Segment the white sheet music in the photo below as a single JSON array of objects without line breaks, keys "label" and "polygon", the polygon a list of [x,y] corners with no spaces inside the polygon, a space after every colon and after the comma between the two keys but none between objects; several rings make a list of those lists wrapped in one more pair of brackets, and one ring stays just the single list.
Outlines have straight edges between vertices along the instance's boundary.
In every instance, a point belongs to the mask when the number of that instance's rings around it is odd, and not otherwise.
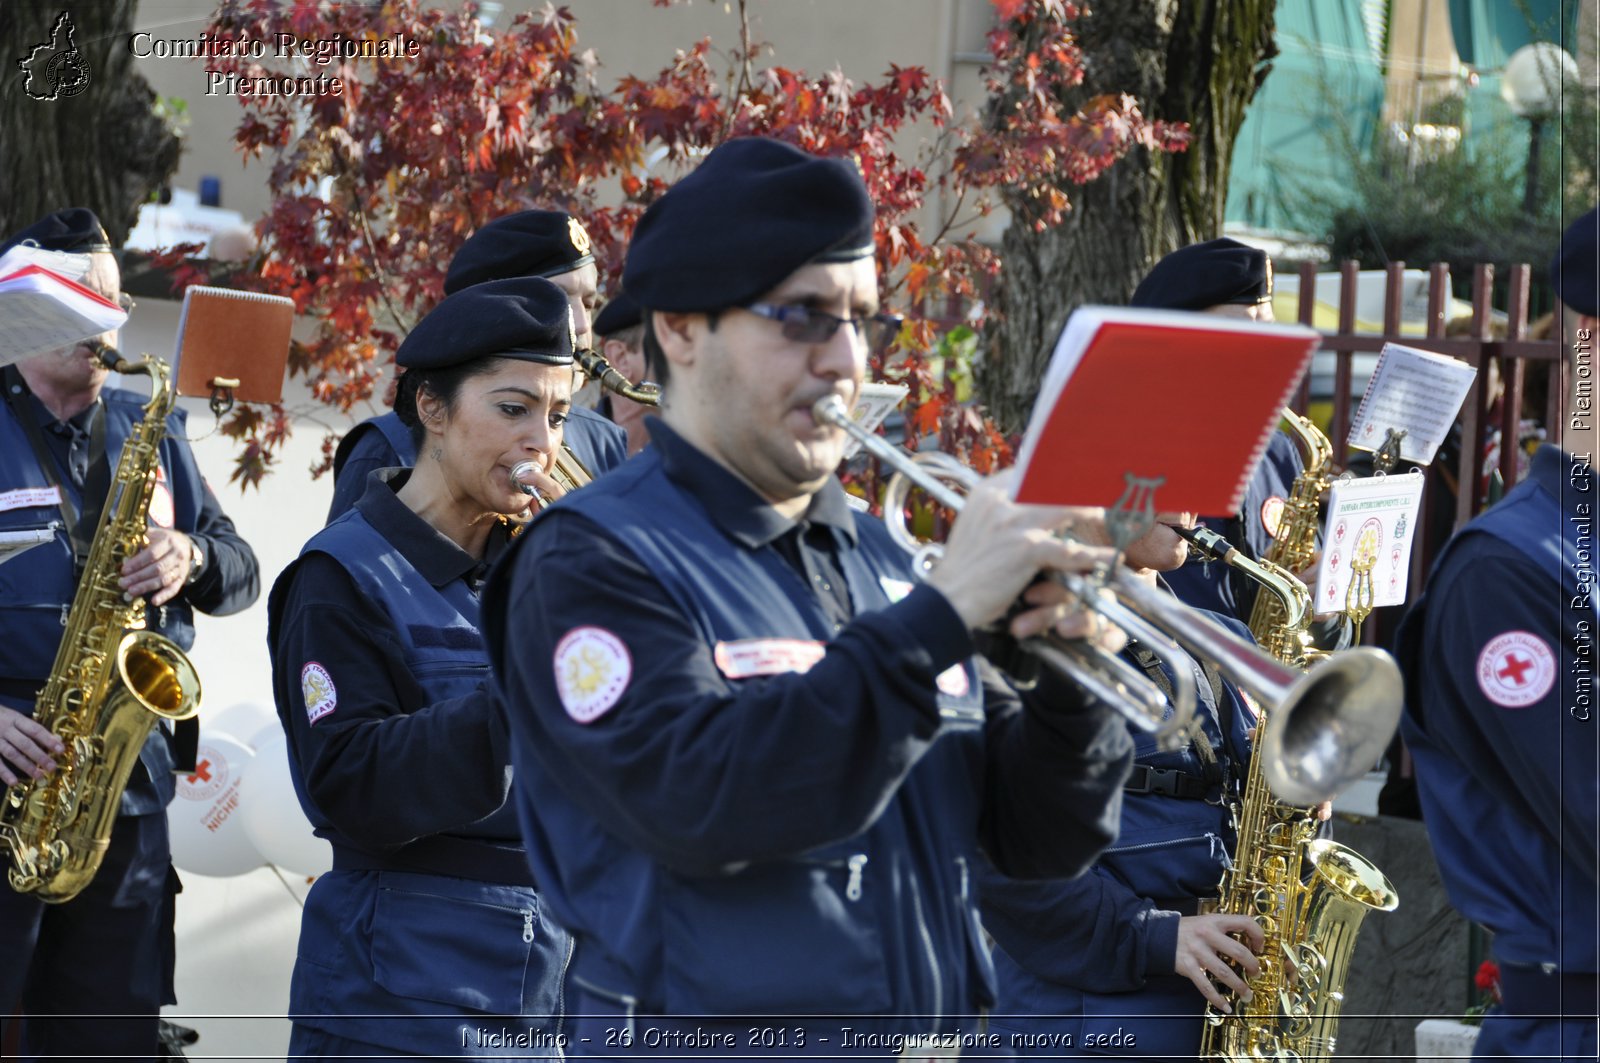
[{"label": "white sheet music", "polygon": [[1392,343],[1385,343],[1361,405],[1351,423],[1349,442],[1355,448],[1373,451],[1381,447],[1390,428],[1407,432],[1401,444],[1400,459],[1421,464],[1429,464],[1450,430],[1478,370],[1457,359]]}]

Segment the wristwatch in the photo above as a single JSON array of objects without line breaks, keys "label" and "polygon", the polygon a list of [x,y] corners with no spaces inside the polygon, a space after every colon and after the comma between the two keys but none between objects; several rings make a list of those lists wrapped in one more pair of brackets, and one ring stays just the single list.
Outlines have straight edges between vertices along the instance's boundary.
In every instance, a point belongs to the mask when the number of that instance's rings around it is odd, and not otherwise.
[{"label": "wristwatch", "polygon": [[206,562],[205,555],[198,540],[191,536],[192,551],[189,571],[185,583],[185,587],[194,584],[204,569]]}]

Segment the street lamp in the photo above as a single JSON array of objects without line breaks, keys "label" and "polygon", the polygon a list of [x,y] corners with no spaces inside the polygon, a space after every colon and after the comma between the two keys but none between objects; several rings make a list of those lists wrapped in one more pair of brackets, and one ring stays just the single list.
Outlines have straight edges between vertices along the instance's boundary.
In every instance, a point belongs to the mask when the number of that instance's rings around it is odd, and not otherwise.
[{"label": "street lamp", "polygon": [[1509,57],[1502,79],[1501,95],[1513,112],[1530,123],[1530,136],[1525,182],[1524,214],[1535,214],[1538,194],[1537,178],[1544,121],[1559,111],[1565,84],[1578,81],[1578,67],[1574,58],[1557,44],[1550,42],[1538,42],[1521,47]]}]

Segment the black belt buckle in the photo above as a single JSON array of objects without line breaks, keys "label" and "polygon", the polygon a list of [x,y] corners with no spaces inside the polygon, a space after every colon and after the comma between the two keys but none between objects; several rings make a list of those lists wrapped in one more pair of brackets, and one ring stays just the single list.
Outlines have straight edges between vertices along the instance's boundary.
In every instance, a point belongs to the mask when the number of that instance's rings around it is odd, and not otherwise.
[{"label": "black belt buckle", "polygon": [[1125,792],[1139,794],[1148,793],[1187,799],[1200,799],[1205,797],[1208,788],[1204,780],[1191,774],[1174,769],[1153,768],[1147,765],[1135,764],[1124,787]]}]

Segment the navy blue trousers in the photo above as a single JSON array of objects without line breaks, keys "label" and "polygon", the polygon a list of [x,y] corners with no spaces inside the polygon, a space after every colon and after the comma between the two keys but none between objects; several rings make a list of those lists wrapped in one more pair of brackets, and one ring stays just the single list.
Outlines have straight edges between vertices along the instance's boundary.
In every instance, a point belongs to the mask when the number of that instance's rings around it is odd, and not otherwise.
[{"label": "navy blue trousers", "polygon": [[159,1008],[172,1002],[174,897],[180,886],[172,864],[165,811],[148,815],[117,818],[106,857],[91,884],[70,902],[51,906],[0,883],[0,1045],[17,1036],[15,1012],[22,1008],[21,1049],[23,1058],[73,1059],[86,1057],[151,1059],[156,1055]]}]

